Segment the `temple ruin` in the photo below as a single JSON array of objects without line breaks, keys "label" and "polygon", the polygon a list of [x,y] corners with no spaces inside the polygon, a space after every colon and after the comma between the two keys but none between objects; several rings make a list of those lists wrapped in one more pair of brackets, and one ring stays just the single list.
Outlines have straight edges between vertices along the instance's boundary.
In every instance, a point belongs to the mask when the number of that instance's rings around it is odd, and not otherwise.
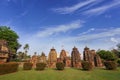
[{"label": "temple ruin", "polygon": [[68,56],[66,51],[64,50],[65,49],[61,50],[60,54],[60,58],[57,59],[59,59],[58,61],[59,63],[59,61],[64,63],[65,65],[65,67],[71,67],[71,60],[69,56]]},{"label": "temple ruin", "polygon": [[37,55],[36,51],[32,57],[30,62],[33,63],[33,67],[35,68],[36,67],[36,63],[46,63],[47,65],[47,57],[46,57],[44,52],[41,53],[41,55]]},{"label": "temple ruin", "polygon": [[74,47],[71,54],[71,66],[73,67],[80,68],[81,66],[81,59],[80,54],[77,48],[75,47]]},{"label": "temple ruin", "polygon": [[38,62],[41,63],[46,63],[47,65],[47,57],[43,51],[39,57],[38,55]]},{"label": "temple ruin", "polygon": [[102,63],[100,58],[98,54],[96,54],[95,50],[91,50],[87,47],[85,47],[83,53],[83,59],[84,61],[88,61],[92,63],[93,67],[102,67]]},{"label": "temple ruin", "polygon": [[49,53],[48,60],[48,67],[53,68],[57,67],[56,66],[57,58],[57,53],[55,49],[53,48],[52,48]]},{"label": "temple ruin", "polygon": [[30,61],[33,65],[34,69],[36,66],[36,62],[37,64],[38,58],[37,53],[35,52]]},{"label": "temple ruin", "polygon": [[5,40],[0,40],[0,63],[4,63],[8,61],[7,60],[9,57],[9,51],[7,43]]}]

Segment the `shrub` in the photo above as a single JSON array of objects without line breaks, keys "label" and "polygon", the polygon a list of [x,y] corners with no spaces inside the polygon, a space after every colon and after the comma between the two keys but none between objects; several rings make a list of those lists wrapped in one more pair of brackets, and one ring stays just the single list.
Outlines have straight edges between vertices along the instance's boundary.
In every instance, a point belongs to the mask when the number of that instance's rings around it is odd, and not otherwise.
[{"label": "shrub", "polygon": [[32,65],[34,64],[27,62],[25,64],[24,62],[23,69],[26,70],[31,70],[32,69]]},{"label": "shrub", "polygon": [[83,60],[82,65],[83,70],[92,70],[93,67],[91,62],[85,61],[84,62]]},{"label": "shrub", "polygon": [[15,72],[19,69],[18,68],[19,64],[14,62],[15,63],[11,62],[13,63],[6,63],[0,64],[0,74],[5,74]]},{"label": "shrub", "polygon": [[120,66],[120,59],[117,60],[118,66]]},{"label": "shrub", "polygon": [[117,66],[116,62],[112,61],[105,61],[104,64],[107,70],[114,70],[118,67]]},{"label": "shrub", "polygon": [[46,66],[46,64],[44,63],[37,63],[36,66],[36,70],[44,70]]},{"label": "shrub", "polygon": [[64,70],[65,65],[63,65],[65,64],[61,62],[57,62],[56,65],[57,70]]}]

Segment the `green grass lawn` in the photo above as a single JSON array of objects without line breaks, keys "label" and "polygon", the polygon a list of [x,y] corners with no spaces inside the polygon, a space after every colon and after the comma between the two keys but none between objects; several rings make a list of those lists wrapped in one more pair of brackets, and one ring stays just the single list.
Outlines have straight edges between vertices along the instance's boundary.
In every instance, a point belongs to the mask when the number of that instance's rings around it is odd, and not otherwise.
[{"label": "green grass lawn", "polygon": [[2,75],[0,75],[0,80],[120,80],[120,68],[116,69],[118,70],[112,71],[101,69],[95,69],[91,71],[84,71],[71,68],[66,68],[66,69],[62,71],[58,71],[53,69],[47,69],[43,71],[38,71],[32,70],[28,71],[20,70],[18,72]]}]

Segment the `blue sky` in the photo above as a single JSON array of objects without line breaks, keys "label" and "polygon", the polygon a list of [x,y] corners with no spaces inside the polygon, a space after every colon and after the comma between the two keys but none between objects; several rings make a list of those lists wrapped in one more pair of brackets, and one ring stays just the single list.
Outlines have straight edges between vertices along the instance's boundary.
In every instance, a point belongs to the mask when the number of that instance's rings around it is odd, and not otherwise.
[{"label": "blue sky", "polygon": [[[63,48],[71,54],[72,49],[75,45],[79,50],[82,55],[84,47],[87,46],[91,48],[96,50],[99,49],[106,49],[108,50],[113,48],[117,45],[116,44],[120,42],[120,0],[0,0],[0,25],[3,25],[11,27],[11,29],[15,30],[18,34],[20,36],[19,41],[23,46],[27,43],[30,45],[29,54],[33,55],[32,54],[36,51],[39,55],[43,50],[47,55],[52,47],[56,48],[57,53],[60,53],[61,49]],[[23,47],[20,48],[19,51],[23,50]]]}]

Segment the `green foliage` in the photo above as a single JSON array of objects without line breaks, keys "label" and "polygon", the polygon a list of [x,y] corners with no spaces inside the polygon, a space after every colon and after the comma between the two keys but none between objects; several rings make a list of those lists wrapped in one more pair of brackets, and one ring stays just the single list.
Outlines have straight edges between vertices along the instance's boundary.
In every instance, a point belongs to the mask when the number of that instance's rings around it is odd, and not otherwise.
[{"label": "green foliage", "polygon": [[120,66],[120,59],[117,60],[118,66]]},{"label": "green foliage", "polygon": [[110,51],[115,54],[117,58],[120,58],[120,53],[117,49],[114,49]]},{"label": "green foliage", "polygon": [[117,67],[117,65],[115,61],[105,61],[104,64],[107,70],[115,70]]},{"label": "green foliage", "polygon": [[85,61],[84,62],[83,60],[82,65],[83,70],[92,70],[93,67],[91,62]]},{"label": "green foliage", "polygon": [[28,60],[32,57],[31,56],[26,54],[25,53],[20,51],[20,52],[17,53],[17,58],[19,61]]},{"label": "green foliage", "polygon": [[57,62],[56,65],[57,70],[64,70],[65,64],[61,62]]},{"label": "green foliage", "polygon": [[31,70],[33,65],[32,63],[26,62],[25,62],[23,66],[23,69],[26,70]]},{"label": "green foliage", "polygon": [[114,61],[116,58],[115,54],[110,51],[101,50],[96,53],[104,60],[110,61]]},{"label": "green foliage", "polygon": [[120,50],[120,43],[117,44],[118,50]]},{"label": "green foliage", "polygon": [[0,75],[2,74],[13,73],[11,72],[16,72],[18,69],[19,64],[18,63],[14,63],[13,62],[9,63],[6,63],[0,64]]},{"label": "green foliage", "polygon": [[13,52],[11,53],[16,53],[16,52],[20,47],[22,45],[19,44],[17,39],[19,38],[19,37],[16,32],[12,30],[8,27],[4,26],[0,26],[0,39],[6,40],[8,43],[8,45],[9,49]]},{"label": "green foliage", "polygon": [[22,48],[25,50],[25,53],[26,55],[29,49],[29,44],[24,44],[26,45]]},{"label": "green foliage", "polygon": [[36,66],[36,70],[44,70],[46,66],[46,64],[44,63],[37,63]]},{"label": "green foliage", "polygon": [[119,43],[115,46],[117,46],[117,49],[113,49],[112,52],[118,57],[116,58],[120,58],[120,43]]}]

